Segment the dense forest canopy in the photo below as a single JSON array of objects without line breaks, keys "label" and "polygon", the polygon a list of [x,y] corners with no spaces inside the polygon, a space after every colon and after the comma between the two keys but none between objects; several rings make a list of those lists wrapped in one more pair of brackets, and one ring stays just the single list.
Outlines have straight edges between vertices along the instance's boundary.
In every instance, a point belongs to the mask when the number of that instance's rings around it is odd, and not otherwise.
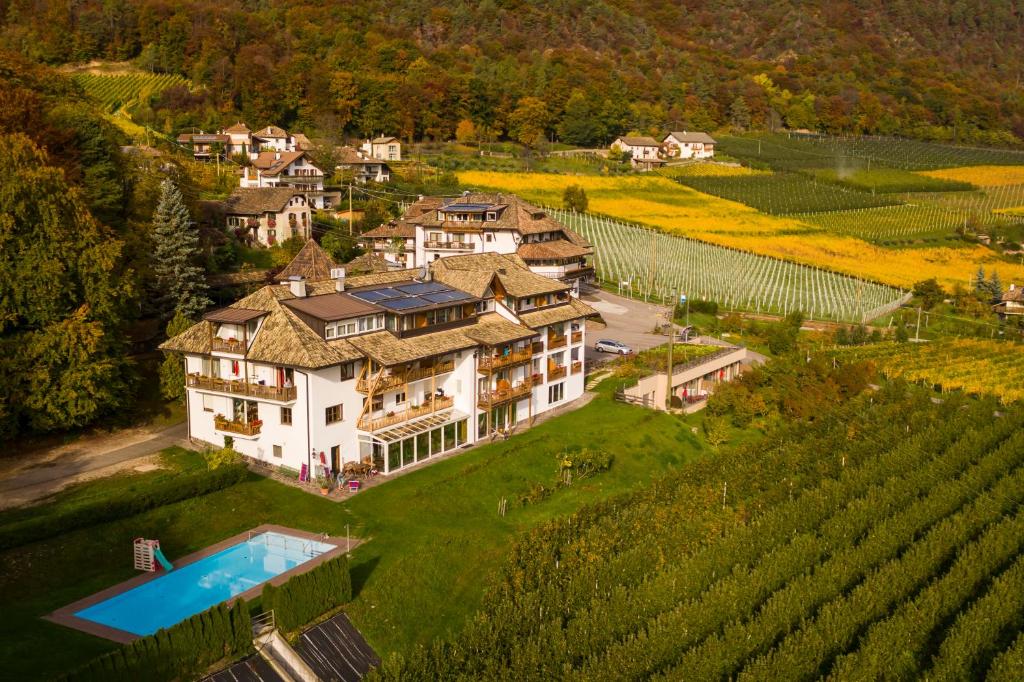
[{"label": "dense forest canopy", "polygon": [[183,86],[166,91],[144,115],[167,133],[190,127],[213,128],[241,117],[256,125],[272,122],[330,137],[390,133],[409,139],[452,139],[460,120],[470,120],[483,138],[557,138],[573,144],[599,144],[627,130],[754,128],[810,128],[832,133],[909,135],[923,138],[1006,145],[1024,140],[1024,90],[1020,81],[1024,47],[1024,4],[1017,0],[858,0],[854,1],[792,0],[764,3],[747,0],[618,0],[535,2],[525,0],[304,2],[300,0],[226,0],[215,3],[192,0],[84,0],[73,3],[38,0],[0,0],[0,33],[6,45],[37,61],[56,64],[94,60],[132,60],[143,69],[185,75],[206,89],[189,93]]}]

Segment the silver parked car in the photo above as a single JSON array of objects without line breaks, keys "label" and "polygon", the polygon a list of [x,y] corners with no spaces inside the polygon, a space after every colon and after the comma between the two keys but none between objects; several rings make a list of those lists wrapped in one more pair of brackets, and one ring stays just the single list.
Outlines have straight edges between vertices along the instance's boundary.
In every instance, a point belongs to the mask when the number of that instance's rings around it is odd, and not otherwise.
[{"label": "silver parked car", "polygon": [[626,355],[633,353],[633,350],[625,344],[618,341],[606,339],[603,339],[596,342],[594,347],[597,352],[605,352]]}]

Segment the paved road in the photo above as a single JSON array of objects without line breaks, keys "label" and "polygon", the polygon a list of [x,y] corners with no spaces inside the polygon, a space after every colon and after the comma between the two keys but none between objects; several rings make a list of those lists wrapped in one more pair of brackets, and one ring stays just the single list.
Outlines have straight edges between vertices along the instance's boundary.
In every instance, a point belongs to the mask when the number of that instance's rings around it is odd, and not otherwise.
[{"label": "paved road", "polygon": [[16,506],[30,502],[54,493],[84,474],[148,456],[175,445],[188,446],[186,423],[180,423],[153,434],[150,438],[118,448],[115,440],[109,448],[102,451],[77,452],[73,449],[52,461],[43,461],[37,466],[29,466],[0,479],[0,495],[3,499],[3,506]]},{"label": "paved road", "polygon": [[588,322],[587,337],[588,343],[585,354],[586,363],[590,366],[613,357],[607,354],[596,352],[593,348],[594,343],[601,339],[613,339],[627,344],[636,351],[647,349],[667,342],[667,337],[652,333],[655,327],[665,322],[666,307],[622,297],[599,289],[590,289],[582,294],[582,300],[598,310],[607,323],[607,328],[598,323]]}]

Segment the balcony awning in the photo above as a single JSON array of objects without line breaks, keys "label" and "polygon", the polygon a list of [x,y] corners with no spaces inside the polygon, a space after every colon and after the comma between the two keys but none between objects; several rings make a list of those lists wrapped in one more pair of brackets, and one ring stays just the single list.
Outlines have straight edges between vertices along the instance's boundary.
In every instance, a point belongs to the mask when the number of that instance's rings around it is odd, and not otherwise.
[{"label": "balcony awning", "polygon": [[228,307],[213,311],[204,315],[203,319],[213,322],[236,324],[243,324],[251,320],[267,315],[268,311],[243,308]]},{"label": "balcony awning", "polygon": [[440,414],[436,414],[399,425],[373,435],[373,439],[388,443],[405,439],[436,428],[468,418],[466,414],[455,411]]}]

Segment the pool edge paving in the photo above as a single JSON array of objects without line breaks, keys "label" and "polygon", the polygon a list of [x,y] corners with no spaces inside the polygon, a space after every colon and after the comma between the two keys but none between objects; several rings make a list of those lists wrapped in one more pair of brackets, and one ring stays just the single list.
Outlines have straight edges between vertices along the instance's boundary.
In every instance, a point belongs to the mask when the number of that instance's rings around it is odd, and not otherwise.
[{"label": "pool edge paving", "polygon": [[[326,561],[355,548],[362,543],[362,539],[331,536],[303,531],[274,524],[263,524],[237,534],[200,550],[179,558],[173,562],[174,568],[179,569],[211,556],[245,541],[253,534],[272,532],[335,545],[333,549],[318,555],[303,563],[262,582],[258,585],[212,606],[222,603],[230,605],[239,600],[248,601],[261,594],[264,584],[279,586],[294,576],[307,572]],[[75,615],[79,612],[145,584],[164,577],[168,573],[162,571],[151,573],[143,573],[60,608],[41,617],[45,620],[123,644],[129,643],[144,636],[98,623]]]}]

